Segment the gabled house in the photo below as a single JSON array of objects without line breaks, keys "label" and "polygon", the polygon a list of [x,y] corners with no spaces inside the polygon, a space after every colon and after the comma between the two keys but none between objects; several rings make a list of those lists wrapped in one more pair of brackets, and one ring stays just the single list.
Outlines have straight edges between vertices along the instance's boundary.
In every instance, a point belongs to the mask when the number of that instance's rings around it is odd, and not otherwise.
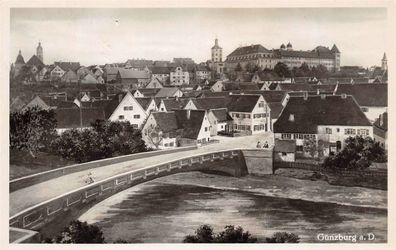
[{"label": "gabled house", "polygon": [[135,89],[130,91],[132,95],[136,98],[140,98],[145,97],[139,89]]},{"label": "gabled house", "polygon": [[82,77],[80,81],[82,85],[83,84],[97,84],[98,82],[94,76],[90,74],[86,74],[86,75]]},{"label": "gabled house", "polygon": [[77,74],[73,71],[71,69],[66,72],[65,73],[61,78],[61,82],[68,83],[77,83],[79,79]]},{"label": "gabled house", "polygon": [[123,88],[127,89],[140,88],[144,86],[148,83],[150,82],[150,76],[148,72],[144,71],[137,70],[131,69],[118,69],[118,72],[116,78],[116,83],[121,84],[122,84]]},{"label": "gabled house", "polygon": [[152,76],[151,81],[144,87],[147,88],[162,88],[164,87],[162,82],[156,77]]},{"label": "gabled house", "polygon": [[184,108],[185,109],[191,109],[195,110],[199,109],[204,110],[216,109],[223,108],[227,108],[230,100],[230,98],[226,97],[210,97],[206,98],[201,98],[189,99],[187,103]]},{"label": "gabled house", "polygon": [[59,65],[54,65],[50,71],[50,77],[51,81],[53,81],[60,80],[63,75],[64,75],[66,71],[62,69]]},{"label": "gabled house", "polygon": [[228,108],[229,115],[233,118],[233,130],[235,131],[242,132],[248,134],[253,134],[265,132],[270,131],[271,125],[270,109],[268,105],[265,101],[262,95],[257,95],[244,94],[240,95],[230,95],[230,99],[229,103]]},{"label": "gabled house", "polygon": [[161,112],[167,112],[172,111],[178,109],[183,109],[188,101],[188,99],[176,98],[162,98],[158,107],[158,110]]},{"label": "gabled house", "polygon": [[213,136],[217,135],[220,132],[228,132],[232,131],[233,127],[233,121],[232,117],[228,114],[228,110],[225,108],[220,108],[216,109],[210,109],[208,113],[208,118],[211,125],[210,130],[210,135]]},{"label": "gabled house", "polygon": [[224,90],[225,90],[224,83],[223,81],[219,80],[215,82],[210,88],[211,91],[214,92],[220,92]]},{"label": "gabled house", "polygon": [[140,105],[145,111],[148,114],[153,111],[155,111],[157,110],[157,106],[155,101],[154,98],[149,98],[151,97],[146,98],[144,97],[142,98],[136,98],[137,101]]},{"label": "gabled house", "polygon": [[115,83],[117,78],[118,71],[120,68],[118,67],[107,65],[108,66],[104,68],[104,74],[103,74],[105,82],[108,83]]},{"label": "gabled house", "polygon": [[114,110],[108,119],[111,121],[128,121],[136,128],[140,128],[147,117],[148,113],[145,108],[141,106],[140,102],[129,92],[117,94],[113,99],[111,105],[107,108]]},{"label": "gabled house", "polygon": [[175,97],[182,97],[183,95],[183,93],[179,88],[175,87],[163,87],[165,88],[160,88],[160,89],[155,96],[157,98]]},{"label": "gabled house", "polygon": [[380,114],[387,112],[388,100],[387,98],[388,94],[388,84],[338,84],[336,88],[334,93],[338,95],[343,94],[352,95],[364,113],[371,122],[374,122],[378,118]]},{"label": "gabled house", "polygon": [[29,108],[37,107],[43,110],[47,110],[51,109],[51,106],[46,103],[40,96],[36,95],[32,100],[22,107],[21,111],[24,111]]},{"label": "gabled house", "polygon": [[169,68],[164,66],[162,67],[156,67],[158,66],[151,68],[152,78],[153,79],[157,79],[162,82],[160,83],[167,84],[169,83],[170,75],[170,70]]},{"label": "gabled house", "polygon": [[311,145],[315,145],[325,156],[332,152],[337,152],[343,148],[345,143],[346,138],[357,135],[373,137],[373,129],[370,122],[361,110],[353,97],[349,95],[328,95],[313,96],[291,97],[277,120],[274,124],[274,135],[276,139],[289,140],[296,140],[296,151],[310,155],[304,147],[307,143]]},{"label": "gabled house", "polygon": [[185,71],[182,66],[178,66],[176,67],[170,71],[170,85],[178,86],[183,85],[188,85],[190,80],[189,73],[186,69]]},{"label": "gabled house", "polygon": [[[206,112],[202,110],[177,110],[169,112],[152,112],[145,123],[142,129],[143,138],[149,146],[156,146],[153,144],[158,144],[159,148],[168,148],[178,146],[197,145],[204,144],[210,141],[210,124]],[[154,136],[153,135],[153,130],[155,131]],[[155,141],[160,143],[152,143]]]}]

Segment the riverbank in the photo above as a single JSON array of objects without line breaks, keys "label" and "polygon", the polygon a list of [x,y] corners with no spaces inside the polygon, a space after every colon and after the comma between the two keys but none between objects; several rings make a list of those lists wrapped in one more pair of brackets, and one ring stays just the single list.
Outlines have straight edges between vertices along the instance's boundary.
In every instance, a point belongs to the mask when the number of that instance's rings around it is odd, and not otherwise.
[{"label": "riverbank", "polygon": [[335,203],[341,205],[387,209],[387,191],[360,187],[350,187],[331,185],[325,181],[321,180],[309,180],[299,179],[276,175],[260,176],[253,176],[249,175],[241,178],[231,177],[218,178],[218,176],[199,172],[191,172],[189,173],[183,173],[158,179],[156,182],[171,184],[186,185],[192,185],[227,190],[237,190],[249,192],[264,196],[303,200],[307,201]]}]

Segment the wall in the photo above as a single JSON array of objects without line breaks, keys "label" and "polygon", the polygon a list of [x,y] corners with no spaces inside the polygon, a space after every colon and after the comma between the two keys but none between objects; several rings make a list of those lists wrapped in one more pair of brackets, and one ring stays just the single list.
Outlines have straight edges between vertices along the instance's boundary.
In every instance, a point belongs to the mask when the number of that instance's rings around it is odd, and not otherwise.
[{"label": "wall", "polygon": [[170,153],[186,151],[196,149],[198,146],[189,146],[185,147],[167,150],[154,151],[141,153],[122,156],[116,157],[100,160],[79,164],[69,166],[48,171],[15,179],[10,181],[10,192],[48,180],[72,173],[94,168],[101,167],[107,165],[138,159],[152,156],[157,155],[170,154]]},{"label": "wall", "polygon": [[270,149],[251,149],[247,150],[242,150],[243,154],[249,174],[256,175],[264,175],[273,174],[273,167],[272,150]]}]

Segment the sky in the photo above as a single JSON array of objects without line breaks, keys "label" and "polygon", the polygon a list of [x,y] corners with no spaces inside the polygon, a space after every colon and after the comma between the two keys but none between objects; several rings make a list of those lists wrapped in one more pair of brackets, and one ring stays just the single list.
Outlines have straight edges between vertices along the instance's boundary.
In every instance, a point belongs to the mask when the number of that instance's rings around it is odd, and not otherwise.
[{"label": "sky", "polygon": [[161,9],[139,8],[122,9],[52,8],[12,8],[11,12],[10,31],[10,59],[14,61],[20,49],[26,62],[35,52],[38,42],[41,42],[44,53],[44,62],[49,65],[55,61],[78,61],[83,65],[102,64],[116,62],[124,62],[129,59],[171,60],[175,57],[190,57],[197,63],[210,59],[210,49],[217,37],[222,48],[224,57],[240,46],[260,44],[268,49],[277,48],[283,43],[291,42],[294,50],[311,50],[320,45],[331,48],[335,43],[341,52],[341,65],[357,65],[366,67],[381,64],[381,59],[386,49],[386,36],[387,14],[386,8],[298,8],[212,9],[208,8],[194,9],[174,8]]}]

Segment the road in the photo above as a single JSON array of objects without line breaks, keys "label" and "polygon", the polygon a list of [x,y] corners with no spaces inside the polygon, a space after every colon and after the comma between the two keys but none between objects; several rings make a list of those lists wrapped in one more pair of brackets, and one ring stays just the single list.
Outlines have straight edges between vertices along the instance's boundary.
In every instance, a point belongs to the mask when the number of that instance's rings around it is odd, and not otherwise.
[{"label": "road", "polygon": [[95,181],[100,181],[115,175],[164,162],[190,156],[191,155],[199,154],[216,151],[238,148],[255,148],[257,141],[267,141],[271,144],[273,140],[271,133],[232,138],[228,137],[215,137],[213,138],[221,141],[218,143],[207,145],[194,150],[180,152],[176,152],[171,154],[161,155],[119,163],[109,165],[92,169],[69,174],[27,187],[10,193],[10,217],[32,206],[71,191],[87,185],[84,181],[86,178],[89,172],[91,172]]}]

